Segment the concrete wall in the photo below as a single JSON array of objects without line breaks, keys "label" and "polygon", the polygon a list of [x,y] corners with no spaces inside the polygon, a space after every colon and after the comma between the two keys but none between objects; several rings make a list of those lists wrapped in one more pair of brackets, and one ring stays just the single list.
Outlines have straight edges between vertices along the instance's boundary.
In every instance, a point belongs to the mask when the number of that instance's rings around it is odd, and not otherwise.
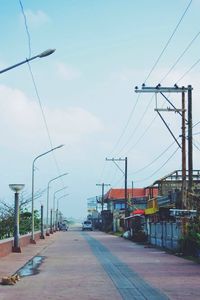
[{"label": "concrete wall", "polygon": [[181,232],[182,232],[180,224],[176,223],[163,222],[161,223],[149,223],[149,230],[148,234],[149,242],[154,245],[162,247],[167,249],[174,250],[178,250],[179,246],[179,240],[181,236]]},{"label": "concrete wall", "polygon": [[[2,257],[7,255],[12,252],[13,240],[13,238],[7,238],[9,239],[0,240],[0,257]],[[20,236],[19,241],[20,247],[28,246],[26,245],[30,244],[30,242],[31,234],[27,234],[27,235]],[[35,235],[35,240],[38,241],[36,240],[40,239],[40,232],[36,232]]]}]

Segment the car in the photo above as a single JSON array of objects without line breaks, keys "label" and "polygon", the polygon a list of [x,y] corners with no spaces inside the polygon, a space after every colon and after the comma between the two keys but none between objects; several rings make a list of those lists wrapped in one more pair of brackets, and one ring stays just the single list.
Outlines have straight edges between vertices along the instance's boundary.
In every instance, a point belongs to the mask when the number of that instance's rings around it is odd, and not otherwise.
[{"label": "car", "polygon": [[65,223],[60,223],[59,226],[59,230],[62,231],[67,231],[68,229],[68,225]]},{"label": "car", "polygon": [[83,232],[85,230],[91,230],[92,232],[93,229],[92,222],[89,220],[85,221],[82,223],[82,228]]}]

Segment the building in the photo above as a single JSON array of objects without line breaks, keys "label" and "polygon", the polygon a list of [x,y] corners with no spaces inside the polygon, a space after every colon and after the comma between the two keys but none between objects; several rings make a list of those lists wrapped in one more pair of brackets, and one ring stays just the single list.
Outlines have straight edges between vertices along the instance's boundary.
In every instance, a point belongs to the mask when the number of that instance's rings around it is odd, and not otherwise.
[{"label": "building", "polygon": [[[119,231],[123,229],[125,225],[124,221],[125,215],[125,206],[126,208],[125,199],[125,189],[119,188],[111,188],[104,196],[104,203],[107,203],[107,207],[108,213],[109,211],[112,216],[112,229],[114,232]],[[154,197],[157,196],[157,188],[153,188],[152,187],[148,188],[128,188],[127,191],[128,200],[127,203],[127,208],[128,214],[137,209],[145,209],[147,206],[147,202],[150,197]]]}]

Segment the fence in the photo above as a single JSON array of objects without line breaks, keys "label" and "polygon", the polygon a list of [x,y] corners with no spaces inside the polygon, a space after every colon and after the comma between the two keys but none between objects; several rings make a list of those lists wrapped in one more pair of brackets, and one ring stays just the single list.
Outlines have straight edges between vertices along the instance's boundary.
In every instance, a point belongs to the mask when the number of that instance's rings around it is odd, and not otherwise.
[{"label": "fence", "polygon": [[149,241],[151,244],[175,251],[179,249],[179,238],[180,240],[182,230],[181,229],[181,224],[179,223],[159,222],[161,223],[149,223],[149,228],[148,237]]}]

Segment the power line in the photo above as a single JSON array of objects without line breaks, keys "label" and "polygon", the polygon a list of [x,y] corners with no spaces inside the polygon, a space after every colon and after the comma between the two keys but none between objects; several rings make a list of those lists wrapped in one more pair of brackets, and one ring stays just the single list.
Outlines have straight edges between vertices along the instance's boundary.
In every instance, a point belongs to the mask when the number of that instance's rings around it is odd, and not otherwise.
[{"label": "power line", "polygon": [[[191,0],[185,10],[181,18],[175,28],[173,32],[165,46],[161,52],[161,53],[150,71],[145,81],[146,82],[155,68],[161,57],[169,44],[171,40],[178,28],[184,17],[192,2],[192,0]],[[161,82],[165,79],[176,65],[184,55],[186,53],[197,38],[199,36],[200,32],[199,31],[188,45],[181,55],[180,55],[176,61],[172,66],[165,76],[161,79]],[[139,126],[142,121],[145,114],[147,110],[146,109],[141,119],[140,120],[131,136],[132,137],[135,132],[135,131]],[[130,141],[130,139],[122,148],[120,151],[122,151],[125,147]],[[129,152],[134,148],[136,144],[135,145],[131,147],[128,151]],[[153,97],[152,97],[149,104],[147,105],[150,105],[151,101]],[[142,138],[144,136],[143,134]],[[139,140],[140,142],[140,139]]]},{"label": "power line", "polygon": [[144,82],[145,84],[146,82],[154,70],[161,58],[168,46],[173,37],[182,21],[188,10],[192,2],[192,0],[191,0],[187,6],[179,21],[176,26],[167,42],[157,59],[154,64],[146,78]]},{"label": "power line", "polygon": [[126,155],[131,152],[142,139],[146,134],[149,130],[153,124],[155,120],[158,116],[159,115],[155,115],[155,116],[148,125],[145,129],[143,133],[131,147],[125,152],[126,154]]},{"label": "power line", "polygon": [[[39,105],[42,115],[43,120],[44,122],[48,137],[51,149],[53,149],[53,145],[48,126],[46,118],[42,105],[41,101],[37,87],[32,70],[30,65],[28,61],[29,72],[30,70],[31,77],[35,91],[38,101]],[[57,170],[60,175],[60,170],[54,153],[52,152],[57,169]]]},{"label": "power line", "polygon": [[172,146],[173,145],[175,144],[175,141],[172,143],[160,154],[152,161],[148,164],[142,168],[130,173],[129,174],[129,175],[136,174],[144,170],[150,166],[154,163],[168,151]]},{"label": "power line", "polygon": [[199,121],[193,125],[193,128],[199,124],[200,124],[200,121]]},{"label": "power line", "polygon": [[[31,67],[30,63],[27,60],[28,68],[29,66],[29,71],[31,75],[31,77],[35,91],[39,104],[40,109],[42,114],[42,117],[44,122],[48,137],[51,149],[53,148],[53,145],[50,134],[46,119],[44,111],[42,105],[41,101],[37,87]],[[29,59],[31,56],[31,39],[29,30],[26,16],[23,5],[21,0],[19,0],[19,2],[22,14],[24,19],[24,23],[26,31],[28,43],[29,55]],[[52,152],[53,157],[56,165],[57,171],[60,175],[60,170],[54,152]],[[64,180],[62,179],[61,179],[62,181]]]},{"label": "power line", "polygon": [[110,155],[112,154],[119,144],[126,131],[127,128],[130,122],[134,112],[138,103],[140,96],[141,95],[138,95],[136,101],[130,114],[127,121],[125,126],[124,127],[120,136],[114,146],[111,152],[110,151]]},{"label": "power line", "polygon": [[200,62],[200,58],[185,72],[179,79],[178,79],[176,83],[178,84],[193,68]]},{"label": "power line", "polygon": [[200,149],[195,143],[196,142],[198,141],[196,141],[194,142],[194,138],[193,140],[193,144],[195,148],[199,151],[200,151]]},{"label": "power line", "polygon": [[23,5],[21,1],[22,0],[19,0],[20,5],[22,14],[23,15],[25,27],[27,35],[28,43],[29,55],[29,59],[31,56],[31,40],[29,31],[26,17],[24,10]]},{"label": "power line", "polygon": [[161,79],[160,83],[162,83],[164,79],[166,79],[171,72],[177,64],[185,54],[190,48],[194,42],[199,36],[200,35],[200,31],[199,31],[190,42],[183,52],[182,53],[171,67],[164,77]]},{"label": "power line", "polygon": [[146,107],[146,108],[138,123],[133,130],[132,133],[127,140],[127,141],[121,148],[118,153],[121,153],[124,149],[130,142],[136,131],[142,122],[151,104],[154,97],[154,95],[153,95],[150,100]]},{"label": "power line", "polygon": [[148,177],[145,178],[141,180],[137,180],[133,182],[141,182],[147,180],[151,178],[163,168],[170,160],[176,153],[179,149],[179,147],[176,148],[176,149],[172,154],[161,166],[162,167],[158,167],[160,168],[158,169],[154,172]]}]

